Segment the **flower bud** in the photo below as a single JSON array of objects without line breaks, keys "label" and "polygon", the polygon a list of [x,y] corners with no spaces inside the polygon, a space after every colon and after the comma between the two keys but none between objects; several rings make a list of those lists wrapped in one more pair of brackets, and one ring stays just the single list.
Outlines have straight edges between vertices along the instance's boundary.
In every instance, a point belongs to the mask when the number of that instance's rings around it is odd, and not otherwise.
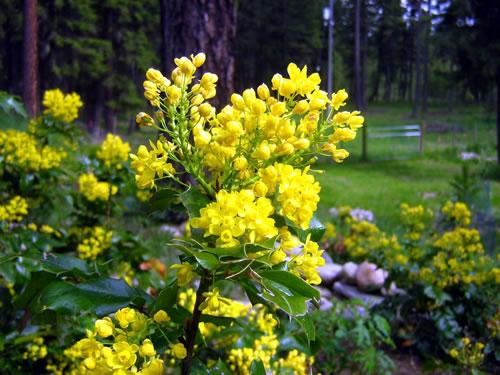
[{"label": "flower bud", "polygon": [[309,107],[309,105],[308,101],[304,99],[298,102],[297,103],[294,108],[293,111],[294,114],[303,114],[308,111]]},{"label": "flower bud", "polygon": [[202,66],[206,60],[206,56],[205,53],[198,53],[193,59],[193,63],[196,68],[198,68]]},{"label": "flower bud", "polygon": [[162,82],[164,78],[164,77],[160,71],[152,68],[151,68],[147,70],[146,74],[146,78],[151,81],[156,82]]},{"label": "flower bud", "polygon": [[198,107],[198,111],[200,115],[206,118],[208,118],[212,113],[212,106],[208,103],[203,103]]},{"label": "flower bud", "polygon": [[263,83],[257,89],[257,93],[260,99],[265,100],[267,100],[268,99],[270,95],[270,91],[267,85]]}]

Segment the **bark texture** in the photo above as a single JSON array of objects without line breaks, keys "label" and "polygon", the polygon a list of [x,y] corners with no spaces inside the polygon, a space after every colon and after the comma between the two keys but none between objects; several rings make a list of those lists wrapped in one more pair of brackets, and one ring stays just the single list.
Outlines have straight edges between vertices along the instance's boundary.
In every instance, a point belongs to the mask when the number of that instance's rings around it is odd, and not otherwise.
[{"label": "bark texture", "polygon": [[36,116],[38,112],[38,29],[37,6],[37,0],[24,0],[23,19],[23,30],[24,34],[23,45],[23,98],[26,109],[30,117]]},{"label": "bark texture", "polygon": [[219,75],[219,80],[217,89],[219,101],[213,104],[220,105],[226,102],[234,89],[234,57],[232,53],[232,46],[236,32],[236,12],[234,0],[170,0],[166,2],[162,0],[162,24],[162,33],[165,39],[162,55],[162,65],[169,69],[173,68],[173,58],[179,56],[187,56],[201,52],[206,53],[207,59],[201,71],[209,71]]}]

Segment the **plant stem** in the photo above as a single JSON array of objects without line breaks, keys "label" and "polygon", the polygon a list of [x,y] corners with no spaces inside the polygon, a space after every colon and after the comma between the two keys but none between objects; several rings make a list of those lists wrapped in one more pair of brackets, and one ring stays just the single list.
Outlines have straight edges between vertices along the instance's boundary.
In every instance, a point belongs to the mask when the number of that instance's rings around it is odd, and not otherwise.
[{"label": "plant stem", "polygon": [[198,289],[196,294],[196,298],[192,318],[186,322],[185,329],[185,345],[187,353],[187,357],[183,359],[181,367],[181,375],[189,375],[192,364],[193,354],[195,342],[201,315],[201,312],[199,308],[204,299],[203,293],[207,291],[210,284],[210,278],[206,275],[202,275]]}]

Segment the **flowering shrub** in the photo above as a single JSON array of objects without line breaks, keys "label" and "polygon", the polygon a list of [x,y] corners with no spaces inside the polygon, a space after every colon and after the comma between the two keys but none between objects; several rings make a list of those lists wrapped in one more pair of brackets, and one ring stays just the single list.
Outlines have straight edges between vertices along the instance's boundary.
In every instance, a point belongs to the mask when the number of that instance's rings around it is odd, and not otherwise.
[{"label": "flowering shrub", "polygon": [[[82,104],[77,94],[65,94],[56,89],[44,93],[44,114],[30,121],[27,131],[0,136],[0,162],[8,187],[1,201],[2,233],[0,243],[6,247],[5,260],[0,269],[2,283],[15,300],[2,307],[15,319],[2,322],[2,331],[11,334],[6,342],[12,352],[0,360],[2,368],[19,371],[18,351],[26,352],[29,363],[24,366],[34,372],[75,373],[128,373],[161,374],[168,368],[180,368],[183,375],[195,370],[249,373],[260,371],[306,374],[315,362],[307,343],[315,339],[314,325],[308,312],[310,306],[318,303],[320,293],[313,286],[321,282],[317,268],[325,263],[319,243],[324,228],[312,225],[321,190],[313,166],[319,155],[327,155],[340,163],[349,155],[343,144],[354,139],[364,120],[358,112],[339,111],[348,97],[344,89],[330,96],[319,88],[320,76],[290,63],[287,76],[274,75],[271,87],[263,85],[231,96],[231,104],[218,111],[208,101],[216,95],[217,75],[210,73],[196,74],[205,61],[205,54],[175,59],[176,67],[168,78],[155,69],[147,70],[144,95],[153,108],[153,114],[139,113],[136,120],[142,126],[158,129],[159,138],[139,146],[127,161],[131,146],[115,135],[108,135],[97,150],[79,150],[80,133],[74,123]],[[168,267],[160,260],[170,257],[160,249],[148,249],[141,238],[129,229],[138,221],[136,213],[141,211],[145,227],[154,219],[145,214],[148,207],[158,212],[182,203],[189,216],[185,237],[169,242],[170,249],[180,252],[179,262]],[[283,329],[279,317],[292,316],[294,329]],[[236,301],[229,296],[234,287],[240,295],[245,293],[249,302]],[[135,173],[135,185],[130,183],[130,171]]]},{"label": "flowering shrub", "polygon": [[[335,211],[335,220],[328,225],[323,240],[334,260],[362,262],[366,260],[373,262],[389,271],[388,284],[394,281],[405,290],[403,294],[392,296],[377,308],[397,325],[400,338],[415,345],[425,353],[429,353],[430,349],[449,359],[456,359],[460,365],[475,369],[490,352],[492,357],[498,354],[498,338],[487,325],[493,328],[498,304],[498,285],[500,281],[499,259],[486,254],[478,230],[470,227],[473,215],[465,203],[447,201],[436,214],[421,205],[413,206],[401,204],[401,227],[396,229],[393,234],[384,233],[376,224],[354,218],[349,207],[342,207]],[[456,346],[462,336],[466,335],[478,341],[473,353],[471,347],[459,355]]]}]

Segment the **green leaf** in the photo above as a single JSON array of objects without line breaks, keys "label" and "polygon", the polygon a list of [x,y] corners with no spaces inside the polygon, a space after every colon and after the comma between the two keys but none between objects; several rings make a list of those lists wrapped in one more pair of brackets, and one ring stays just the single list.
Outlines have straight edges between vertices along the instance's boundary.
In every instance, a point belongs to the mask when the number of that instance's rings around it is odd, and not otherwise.
[{"label": "green leaf", "polygon": [[303,315],[305,316],[294,317],[301,326],[303,328],[307,338],[308,342],[315,341],[316,337],[315,328],[313,320],[312,321],[311,315]]},{"label": "green leaf", "polygon": [[191,256],[195,258],[198,263],[204,268],[208,270],[213,270],[217,267],[219,263],[219,259],[213,254],[207,251],[199,251],[183,245],[182,246],[176,245],[177,248],[182,251],[186,254]]},{"label": "green leaf", "polygon": [[175,284],[174,286],[168,287],[161,290],[156,299],[154,303],[153,312],[160,310],[166,310],[175,304],[177,300],[178,290],[178,286]]},{"label": "green leaf", "polygon": [[176,190],[169,188],[163,188],[154,194],[150,200],[148,204],[148,211],[153,212],[162,211],[169,208],[171,205],[180,203],[179,194]]},{"label": "green leaf", "polygon": [[82,275],[87,276],[91,275],[95,272],[88,266],[87,262],[73,256],[66,254],[56,254],[48,253],[45,259],[42,259],[42,268],[46,271],[50,273],[58,274],[69,273],[82,276]]},{"label": "green leaf", "polygon": [[266,270],[258,272],[263,278],[268,279],[285,286],[296,293],[306,297],[318,299],[320,298],[320,294],[318,290],[309,284],[301,278],[292,273],[288,271],[276,270]]},{"label": "green leaf", "polygon": [[266,289],[262,291],[261,296],[265,299],[276,304],[280,308],[290,315],[293,316],[298,316],[303,315],[307,313],[307,302],[308,298],[300,295],[296,295],[291,291],[285,287],[281,285],[265,279],[263,283]]},{"label": "green leaf", "polygon": [[250,373],[253,375],[266,375],[266,371],[264,366],[261,360],[256,359],[256,360],[253,361],[250,368]]},{"label": "green leaf", "polygon": [[40,302],[49,309],[64,313],[77,313],[81,311],[91,311],[99,315],[105,315],[132,304],[139,304],[144,303],[146,295],[131,287],[123,280],[107,278],[108,279],[98,279],[79,284],[72,284],[62,281],[55,281],[49,284],[42,292],[40,296]]},{"label": "green leaf", "polygon": [[40,271],[42,272],[33,272],[31,275],[31,279],[22,292],[14,301],[14,306],[18,309],[24,309],[28,307],[45,287],[48,284],[56,280],[56,276],[46,272]]},{"label": "green leaf", "polygon": [[302,242],[305,242],[308,236],[310,235],[310,239],[313,241],[317,242],[321,240],[324,234],[326,229],[319,220],[315,217],[314,216],[312,220],[311,220],[309,229],[305,230],[298,228],[295,229],[297,235]]},{"label": "green leaf", "polygon": [[190,218],[198,217],[201,208],[203,208],[209,204],[210,202],[209,198],[197,189],[191,186],[189,189],[179,194],[182,203],[187,210]]}]

